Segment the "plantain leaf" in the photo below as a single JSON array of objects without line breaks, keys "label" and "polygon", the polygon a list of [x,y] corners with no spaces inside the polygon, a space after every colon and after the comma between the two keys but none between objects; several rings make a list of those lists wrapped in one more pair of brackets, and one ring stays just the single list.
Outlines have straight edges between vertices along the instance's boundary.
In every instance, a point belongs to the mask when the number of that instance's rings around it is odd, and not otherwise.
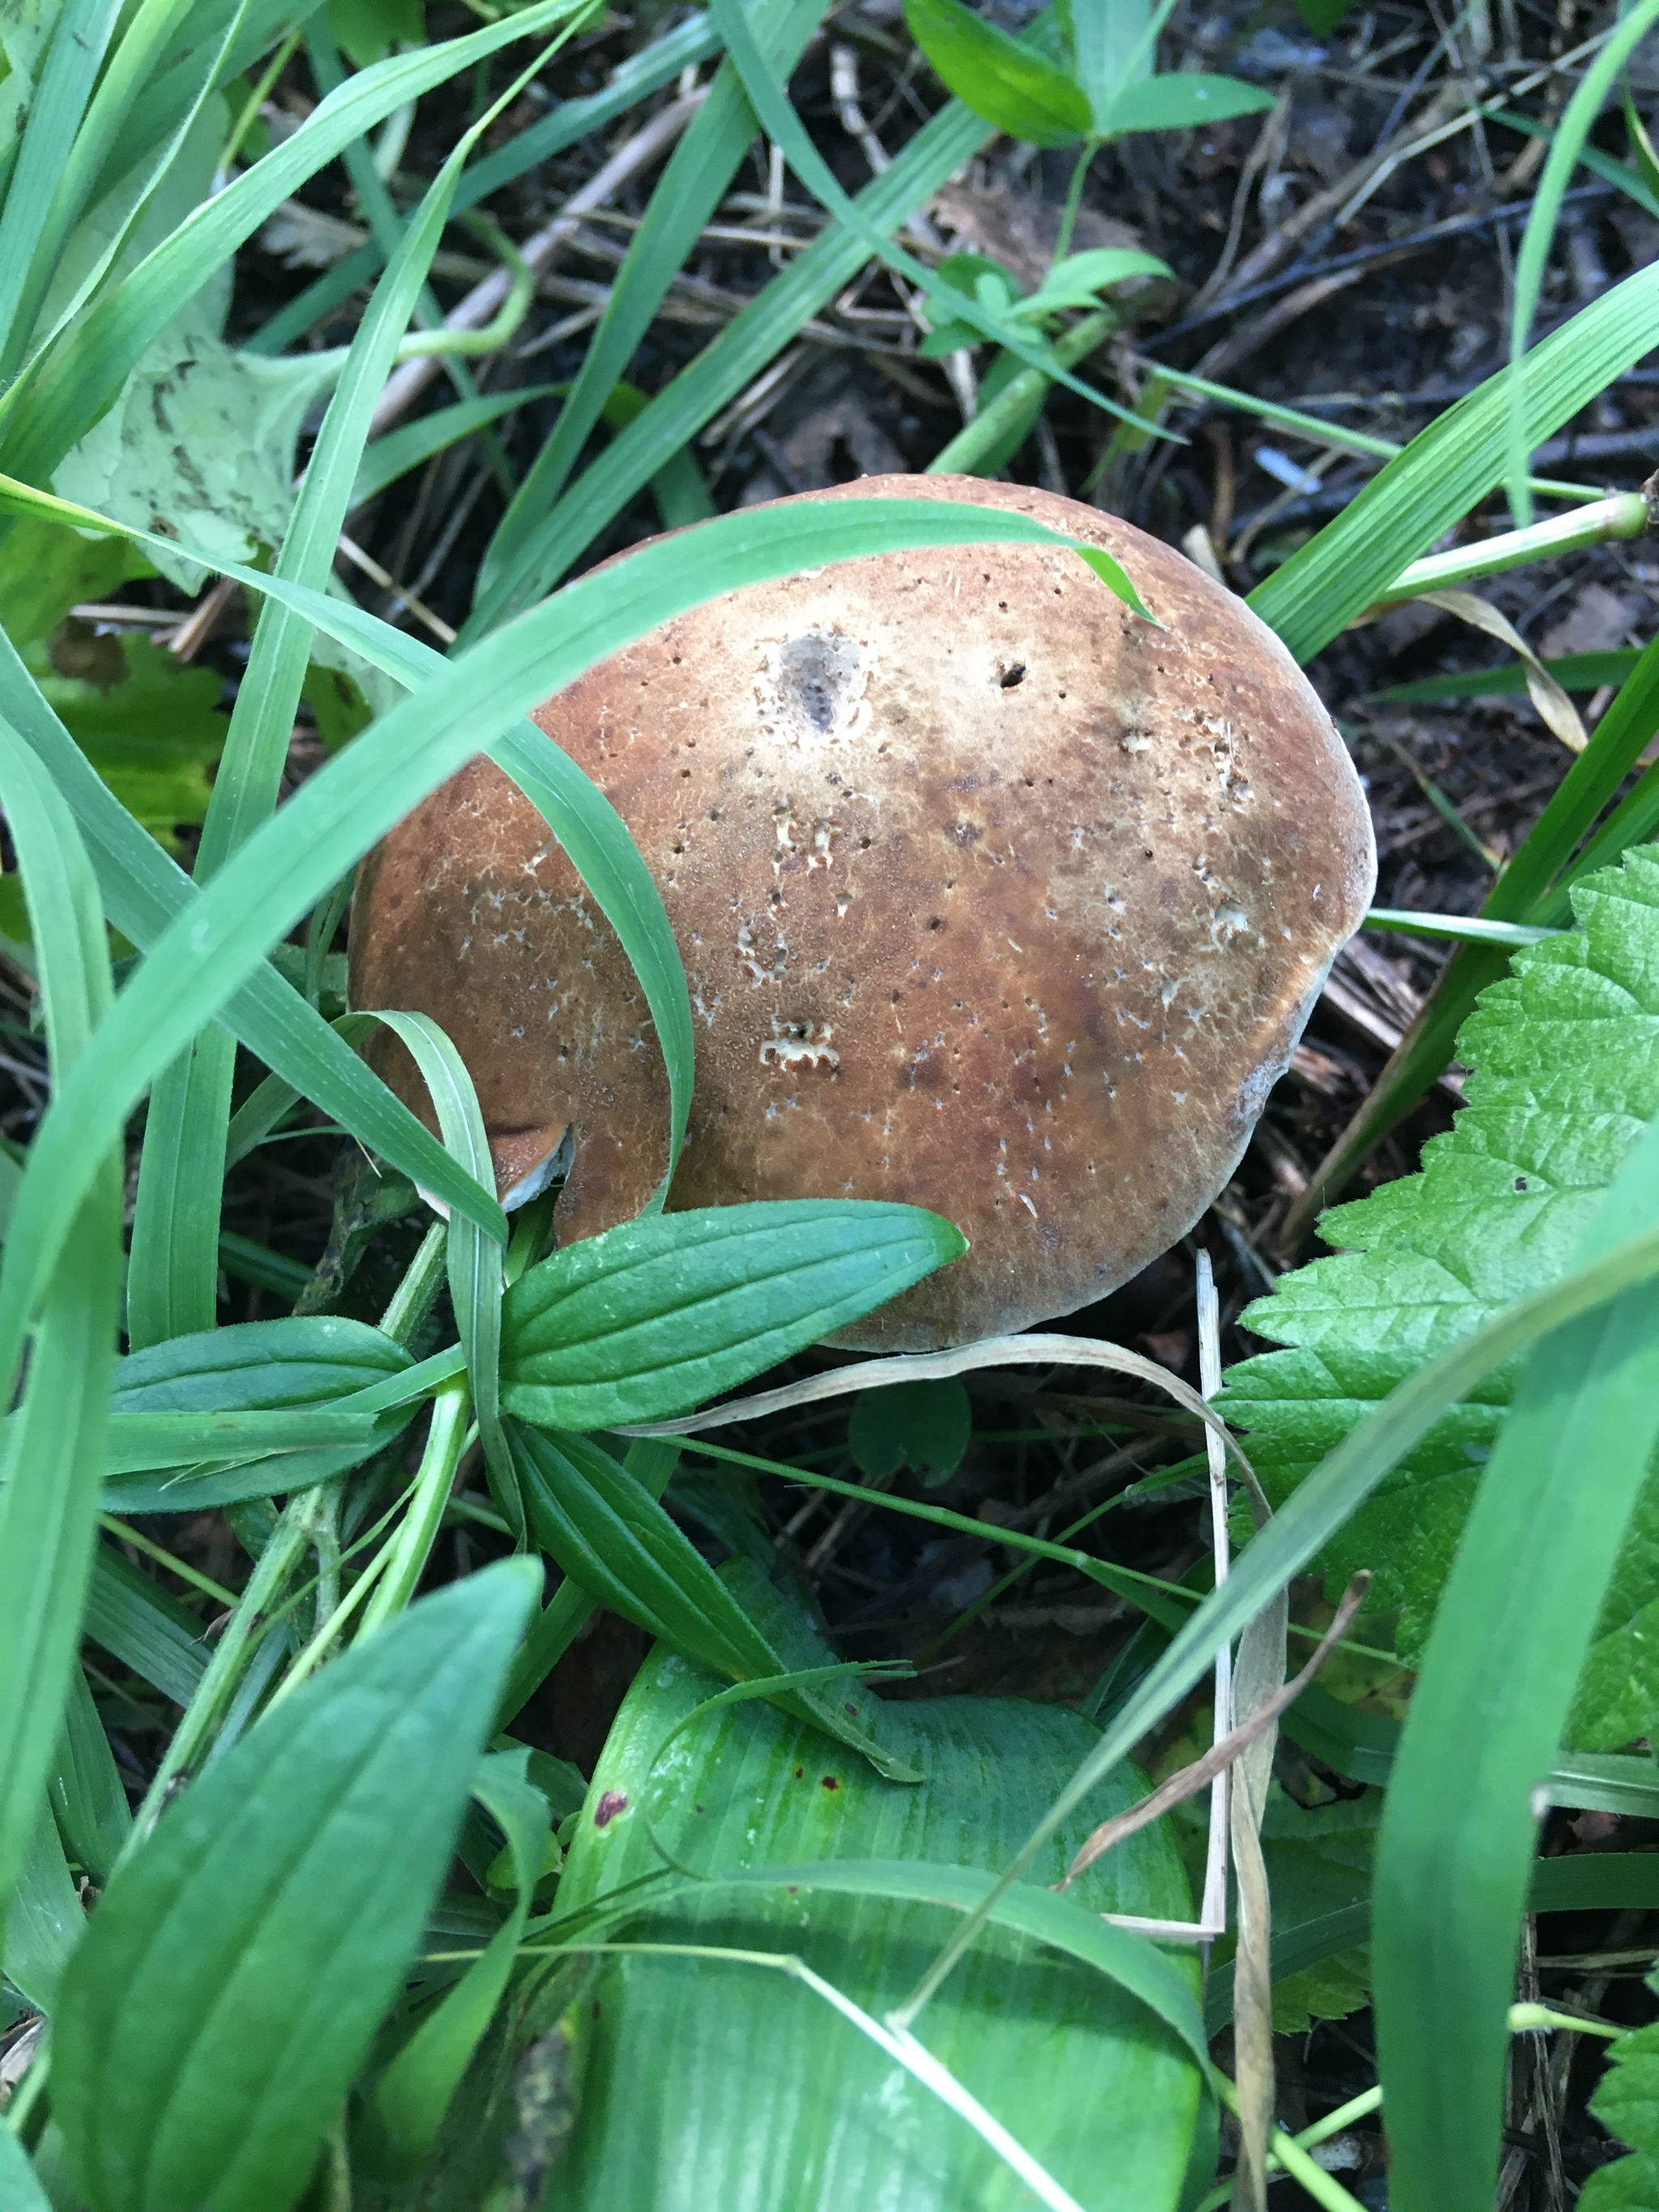
[{"label": "plantain leaf", "polygon": [[[1224,1402],[1274,1501],[1281,1501],[1397,1382],[1516,1300],[1565,1274],[1581,1235],[1659,1098],[1659,858],[1639,849],[1573,890],[1577,929],[1515,954],[1510,976],[1489,987],[1460,1036],[1459,1052],[1474,1073],[1453,1129],[1425,1147],[1423,1171],[1325,1216],[1324,1234],[1345,1251],[1296,1271],[1243,1316],[1254,1334],[1292,1348],[1244,1361],[1230,1370]],[[1516,1382],[1512,1362],[1440,1419],[1344,1528],[1324,1559],[1334,1577],[1369,1566],[1379,1609],[1400,1608],[1399,1650],[1407,1660],[1419,1656],[1467,1513]],[[1659,1480],[1645,1484],[1595,1631],[1568,1735],[1583,1749],[1609,1749],[1649,1730],[1659,1688]]]},{"label": "plantain leaf", "polygon": [[974,112],[1012,137],[1048,148],[1072,144],[1091,131],[1092,118],[1088,97],[1065,71],[957,0],[905,0],[905,22],[938,76]]},{"label": "plantain leaf", "polygon": [[[917,1788],[896,1788],[769,1705],[732,1705],[692,1719],[659,1763],[666,1740],[717,1686],[703,1670],[659,1651],[630,1690],[595,1773],[560,1887],[560,1919],[606,1907],[627,1939],[798,1955],[872,2014],[885,2013],[963,1907],[983,1893],[986,1881],[1094,1737],[1090,1725],[1069,1712],[1007,1700],[955,1698],[888,1705],[887,1720],[929,1778]],[[560,2202],[580,2212],[666,2212],[689,2177],[709,2204],[748,2202],[763,2175],[766,2200],[802,2212],[894,2203],[911,2212],[1000,2212],[1032,2199],[965,2125],[802,1988],[731,1960],[635,1957],[606,1961],[596,1987],[592,2051],[574,2138],[560,2172]],[[1176,2032],[1194,1965],[1091,1918],[1101,1910],[1184,1917],[1189,1895],[1170,1838],[1156,1823],[1084,1876],[1073,1899],[1018,1892],[1112,1943],[1109,1956],[1142,1960],[1165,2017],[1125,1986],[1002,1926],[988,1933],[921,2024],[927,2045],[1090,2212],[1170,2212],[1180,2197],[1200,2098],[1197,2024]],[[736,1877],[744,1887],[674,1882],[672,1900],[621,1921],[623,1886],[662,1870],[647,1817],[669,1848],[700,1872]],[[1132,1770],[1100,1791],[1051,1848],[1036,1878],[1053,1881],[1091,1824],[1143,1792]]]},{"label": "plantain leaf", "polygon": [[526,1273],[507,1292],[502,1309],[502,1407],[539,1425],[585,1430],[659,1419],[731,1388],[876,1307],[967,1249],[958,1231],[939,1217],[915,1207],[870,1201],[806,1200],[709,1208],[644,1218],[568,1247]]},{"label": "plantain leaf", "polygon": [[509,1560],[451,1586],[393,1620],[262,1719],[167,1811],[151,1836],[116,1874],[67,1975],[54,2027],[53,2106],[92,2212],[165,2212],[210,2201],[216,2212],[283,2212],[304,2187],[319,2147],[418,1940],[451,1850],[507,1664],[540,1584],[537,1570]]},{"label": "plantain leaf", "polygon": [[1209,125],[1273,107],[1275,95],[1262,88],[1228,76],[1182,72],[1159,75],[1124,88],[1112,100],[1103,120],[1115,137],[1134,131],[1182,129]]}]

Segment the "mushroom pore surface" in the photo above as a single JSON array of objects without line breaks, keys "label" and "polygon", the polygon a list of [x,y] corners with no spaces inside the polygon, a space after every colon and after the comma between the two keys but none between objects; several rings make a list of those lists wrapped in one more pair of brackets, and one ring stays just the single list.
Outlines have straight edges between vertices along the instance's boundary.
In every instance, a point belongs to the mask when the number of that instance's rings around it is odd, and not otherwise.
[{"label": "mushroom pore surface", "polygon": [[[1111,516],[1048,493],[964,477],[867,478],[811,497],[931,497],[1013,507],[1118,558],[1163,628],[1139,619],[1066,548],[1010,544],[893,552],[739,591],[678,618],[570,685],[535,717],[618,807],[659,884],[690,984],[696,1052],[695,1099],[673,1206],[808,1196],[906,1200],[936,1209],[963,1228],[971,1250],[836,1340],[871,1350],[927,1349],[1060,1316],[1114,1289],[1187,1231],[1232,1172],[1339,948],[1362,921],[1376,875],[1370,813],[1330,717],[1276,637],[1183,556]],[[501,772],[479,757],[402,822],[360,871],[350,940],[353,1004],[428,1012],[453,1037],[476,1081],[503,1193],[526,1189],[571,1132],[556,1233],[564,1244],[631,1218],[666,1164],[667,1080],[645,1003],[614,936],[538,814]],[[386,1037],[378,1063],[400,1096],[430,1121],[425,1091],[403,1047]]]}]

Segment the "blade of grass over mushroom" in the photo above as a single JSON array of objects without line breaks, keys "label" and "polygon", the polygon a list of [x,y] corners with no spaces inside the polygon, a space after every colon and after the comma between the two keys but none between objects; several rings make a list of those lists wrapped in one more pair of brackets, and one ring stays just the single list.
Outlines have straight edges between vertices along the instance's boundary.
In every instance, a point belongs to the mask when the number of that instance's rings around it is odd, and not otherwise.
[{"label": "blade of grass over mushroom", "polygon": [[[487,591],[503,564],[510,562],[532,529],[559,497],[611,394],[623,377],[676,276],[685,265],[752,143],[757,123],[730,57],[723,60],[702,106],[671,155],[618,271],[580,371],[550,434],[499,523],[480,570],[479,588]],[[822,0],[767,0],[752,13],[752,27],[767,64],[787,79],[822,12]]]},{"label": "blade of grass over mushroom", "polygon": [[[498,1503],[515,1519],[512,1471],[501,1428],[499,1392],[502,1330],[503,1271],[501,1247],[484,1236],[475,1222],[458,1213],[450,1221],[447,1241],[447,1279],[479,1432]],[[378,1018],[396,1034],[415,1060],[432,1100],[447,1145],[470,1174],[487,1190],[494,1182],[491,1157],[475,1088],[459,1054],[437,1024],[421,1014],[381,1012]]]},{"label": "blade of grass over mushroom", "polygon": [[1659,19],[1659,0],[1638,0],[1589,64],[1552,133],[1548,153],[1532,202],[1515,267],[1510,318],[1510,368],[1504,473],[1511,513],[1518,528],[1531,521],[1532,502],[1527,477],[1529,422],[1526,397],[1514,373],[1524,356],[1553,245],[1563,197],[1583,147],[1631,52]]},{"label": "blade of grass over mushroom", "polygon": [[[47,1773],[77,1646],[103,1474],[118,1297],[120,1164],[118,1149],[93,1160],[48,1272],[21,1408],[10,1421],[6,1482],[0,1497],[0,1899],[7,1895],[22,1860]],[[39,985],[53,1076],[61,1081],[83,1053],[112,1000],[107,945],[90,866],[67,808],[30,750],[0,720],[0,799],[16,852],[37,953]]]},{"label": "blade of grass over mushroom", "polygon": [[[252,1052],[293,1079],[292,1095],[310,1097],[396,1166],[452,1205],[477,1207],[481,1195],[435,1139],[348,1048],[352,1017],[331,1027],[268,964],[254,973],[225,1011],[225,1018]],[[172,918],[188,908],[199,894],[188,878],[118,801],[53,712],[3,632],[0,629],[0,695],[17,731],[46,768],[70,806],[88,849],[106,915],[135,945],[147,951]],[[486,1224],[498,1214],[492,1200],[481,1216]]]},{"label": "blade of grass over mushroom", "polygon": [[1523,395],[1525,436],[1529,447],[1541,442],[1659,342],[1659,270],[1650,268],[1628,276],[1533,349],[1515,368],[1493,378],[1437,419],[1367,484],[1341,514],[1253,592],[1249,603],[1301,662],[1310,659],[1364,608],[1381,598],[1407,561],[1423,552],[1504,477],[1508,449],[1509,377],[1513,374]]},{"label": "blade of grass over mushroom", "polygon": [[[1082,1798],[1202,1676],[1219,1647],[1237,1636],[1270,1596],[1322,1550],[1347,1518],[1449,1405],[1468,1395],[1482,1377],[1532,1343],[1659,1276],[1659,1231],[1650,1230],[1595,1258],[1543,1292],[1516,1303],[1402,1383],[1319,1465],[1240,1555],[1226,1581],[1208,1596],[1133,1689],[1091,1754],[1004,1875],[1012,1882]],[[973,1936],[970,1924],[930,1968],[899,2017],[915,2019]]]},{"label": "blade of grass over mushroom", "polygon": [[[469,644],[551,589],[624,506],[787,346],[803,325],[856,276],[868,257],[861,239],[834,225],[775,277],[586,469],[487,586],[482,586],[460,641]],[[919,131],[890,167],[859,194],[859,204],[872,222],[896,228],[971,157],[990,136],[987,125],[958,103],[952,103]]]},{"label": "blade of grass over mushroom", "polygon": [[53,2106],[94,2212],[212,2199],[227,2206],[290,2202],[299,2190],[415,1945],[449,1856],[499,1685],[537,1589],[536,1569],[505,1561],[428,1599],[296,1692],[213,1765],[117,1872],[67,1978],[54,2030]]},{"label": "blade of grass over mushroom", "polygon": [[[1390,1779],[1378,1854],[1373,1916],[1378,2049],[1388,2098],[1391,2199],[1407,2212],[1478,2212],[1492,2202],[1498,2161],[1509,2002],[1539,1818],[1532,1794],[1554,1759],[1586,1651],[1659,1428],[1659,1286],[1649,1279],[1564,1327],[1534,1349],[1481,1481],[1440,1602]],[[1582,1267],[1623,1249],[1631,1228],[1659,1235],[1659,1124],[1650,1124],[1609,1190],[1576,1255]]]},{"label": "blade of grass over mushroom", "polygon": [[[221,1194],[235,1054],[233,1034],[216,1022],[156,1080],[147,1119],[136,1200],[128,1280],[128,1331],[134,1347],[212,1325],[216,1312]],[[447,221],[455,182],[480,135],[540,64],[539,56],[461,137],[420,203],[356,331],[314,447],[275,568],[283,579],[320,591],[326,586],[378,398],[420,297]],[[203,825],[194,872],[198,883],[210,882],[275,809],[311,649],[313,625],[269,599],[261,608]],[[456,1235],[478,1232],[461,1216]]]},{"label": "blade of grass over mushroom", "polygon": [[[58,1247],[99,1158],[149,1084],[259,965],[267,953],[395,821],[475,753],[490,745],[525,708],[678,611],[750,582],[899,544],[957,544],[1000,541],[1064,544],[1057,534],[1016,513],[942,502],[852,501],[720,517],[697,526],[695,563],[689,534],[650,543],[577,582],[444,668],[317,774],[245,846],[233,881],[222,872],[162,934],[41,1121],[19,1191],[0,1288],[0,1375],[14,1375],[22,1339]],[[346,643],[398,635],[359,611],[275,577],[222,563],[219,570],[287,604]],[[23,487],[0,483],[0,501],[112,525]]]},{"label": "blade of grass over mushroom", "polygon": [[583,0],[544,0],[453,41],[391,58],[355,76],[317,107],[294,135],[197,209],[128,276],[40,353],[0,399],[0,467],[28,481],[47,482],[68,450],[107,412],[139,358],[167,325],[283,201],[368,130],[398,107],[514,41],[556,27]]}]

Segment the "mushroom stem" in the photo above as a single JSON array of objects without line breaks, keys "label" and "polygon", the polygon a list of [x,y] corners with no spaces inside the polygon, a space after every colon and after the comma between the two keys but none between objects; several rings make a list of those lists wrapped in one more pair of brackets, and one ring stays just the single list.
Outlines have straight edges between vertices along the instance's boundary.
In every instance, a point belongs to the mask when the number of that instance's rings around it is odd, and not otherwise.
[{"label": "mushroom stem", "polygon": [[1652,529],[1655,517],[1654,479],[1639,492],[1613,495],[1568,514],[1422,559],[1410,565],[1377,603],[1380,607],[1504,572],[1522,565],[1602,544],[1639,538]]},{"label": "mushroom stem", "polygon": [[[1052,380],[1037,369],[1027,368],[1013,377],[994,399],[982,408],[927,465],[926,474],[975,473],[981,459],[1010,431]],[[1082,318],[1058,337],[1053,349],[1057,367],[1069,368],[1091,354],[1121,323],[1117,313],[1104,307]]]}]

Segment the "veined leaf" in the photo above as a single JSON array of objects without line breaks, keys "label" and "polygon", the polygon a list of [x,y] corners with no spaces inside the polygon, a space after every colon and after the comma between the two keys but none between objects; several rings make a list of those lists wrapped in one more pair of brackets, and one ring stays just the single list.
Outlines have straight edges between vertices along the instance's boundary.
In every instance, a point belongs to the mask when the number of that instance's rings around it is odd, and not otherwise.
[{"label": "veined leaf", "polygon": [[[957,1915],[915,1900],[933,1893],[959,1912],[1057,1786],[1093,1735],[1086,1722],[1052,1708],[973,1698],[902,1703],[885,1709],[929,1778],[916,1788],[895,1787],[772,1707],[745,1702],[693,1719],[657,1765],[665,1740],[717,1686],[702,1670],[665,1651],[650,1660],[627,1698],[593,1779],[562,1883],[559,1920],[597,1908],[662,1864],[647,1836],[647,1816],[666,1846],[698,1871],[767,1881],[766,1889],[675,1882],[672,1903],[653,1906],[648,1888],[617,1931],[633,1940],[796,1954],[878,2017],[906,1986],[925,1950]],[[769,2200],[806,2212],[893,2201],[915,2212],[1025,2205],[1032,2200],[961,2122],[800,1988],[720,1960],[636,1958],[605,1962],[585,2096],[559,2187],[575,2212],[667,2212],[690,2160],[709,2203],[736,2203],[765,2175]],[[1159,2212],[1179,2200],[1200,2087],[1188,2044],[1127,1990],[1026,1936],[996,1928],[924,2020],[927,2045],[1091,2212]],[[1167,1836],[1155,1825],[1115,1851],[1079,1885],[1085,1910],[1184,1917],[1188,1894]],[[1096,1921],[1091,1925],[1169,1980],[1173,2008],[1193,1966]],[[1091,1820],[1080,1814],[1045,1858],[1038,1880],[1054,1881]],[[1090,1802],[1090,1817],[1101,1818],[1142,1791],[1139,1778],[1125,1773]]]},{"label": "veined leaf", "polygon": [[53,2105],[93,2212],[167,2212],[210,2201],[217,2212],[283,2212],[304,2187],[317,2150],[416,1945],[448,1857],[507,1664],[540,1581],[525,1562],[506,1562],[448,1587],[380,1631],[259,1721],[165,1813],[153,1834],[116,1874],[67,1977],[55,2026]]},{"label": "veined leaf", "polygon": [[1121,89],[1113,99],[1101,122],[1114,137],[1137,131],[1183,129],[1214,125],[1248,113],[1262,112],[1273,105],[1274,94],[1262,88],[1228,76],[1182,72],[1161,74]]},{"label": "veined leaf", "polygon": [[967,1249],[952,1225],[919,1208],[870,1201],[804,1200],[702,1209],[641,1219],[571,1245],[526,1272],[508,1291],[503,1306],[502,1405],[540,1425],[585,1430],[662,1418],[731,1388],[872,1309]]},{"label": "veined leaf", "polygon": [[975,112],[1010,136],[1042,146],[1056,147],[1075,143],[1091,131],[1092,120],[1089,100],[1070,76],[1033,49],[956,0],[905,0],[905,22],[939,79]]}]

